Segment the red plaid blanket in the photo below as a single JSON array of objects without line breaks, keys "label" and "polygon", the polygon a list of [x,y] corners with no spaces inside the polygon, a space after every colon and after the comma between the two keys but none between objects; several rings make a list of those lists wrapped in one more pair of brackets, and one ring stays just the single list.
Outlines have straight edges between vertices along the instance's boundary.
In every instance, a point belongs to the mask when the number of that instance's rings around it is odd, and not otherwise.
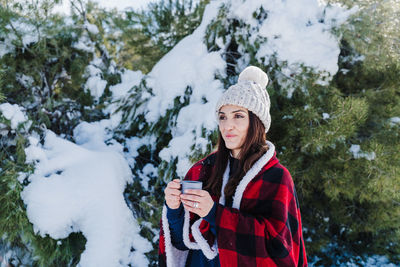
[{"label": "red plaid blanket", "polygon": [[[300,211],[295,189],[290,173],[276,158],[273,145],[269,143],[270,150],[259,159],[243,178],[236,190],[233,200],[232,208],[224,207],[225,199],[223,194],[219,200],[216,217],[217,231],[217,238],[212,234],[206,221],[193,214],[185,211],[184,236],[184,244],[191,249],[201,249],[206,257],[212,259],[218,254],[222,267],[247,266],[307,266],[307,262],[302,231]],[[171,241],[165,206],[161,223],[159,246],[159,266],[169,266],[180,267],[185,265],[187,251],[180,251],[172,246]],[[197,163],[188,171],[185,179],[192,180],[203,180],[209,177],[214,163],[215,154],[210,155]],[[228,181],[229,165],[224,176],[223,187]]]}]

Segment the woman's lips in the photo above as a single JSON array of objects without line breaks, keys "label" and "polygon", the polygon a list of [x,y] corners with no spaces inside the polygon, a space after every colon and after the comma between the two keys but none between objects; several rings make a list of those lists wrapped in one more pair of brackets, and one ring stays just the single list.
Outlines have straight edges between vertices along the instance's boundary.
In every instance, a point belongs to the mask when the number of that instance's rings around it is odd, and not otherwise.
[{"label": "woman's lips", "polygon": [[226,138],[232,138],[236,136],[237,135],[226,135]]}]

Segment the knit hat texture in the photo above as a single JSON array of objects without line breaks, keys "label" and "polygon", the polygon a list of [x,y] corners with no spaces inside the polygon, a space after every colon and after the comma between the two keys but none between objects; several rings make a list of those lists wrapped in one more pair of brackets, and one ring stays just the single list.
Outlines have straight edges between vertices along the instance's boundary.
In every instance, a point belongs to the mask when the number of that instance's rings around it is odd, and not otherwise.
[{"label": "knit hat texture", "polygon": [[265,132],[268,132],[271,123],[270,110],[270,99],[266,87],[268,83],[268,76],[264,71],[257,67],[253,66],[249,66],[240,73],[237,83],[229,87],[223,94],[217,103],[216,108],[217,119],[221,107],[225,105],[235,105],[243,107],[249,110],[257,116],[265,126]]}]

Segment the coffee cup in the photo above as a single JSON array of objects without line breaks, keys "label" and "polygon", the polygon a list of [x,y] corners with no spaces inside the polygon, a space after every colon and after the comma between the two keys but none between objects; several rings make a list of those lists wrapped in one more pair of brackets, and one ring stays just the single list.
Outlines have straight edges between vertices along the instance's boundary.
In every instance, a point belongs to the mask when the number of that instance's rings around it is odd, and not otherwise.
[{"label": "coffee cup", "polygon": [[200,181],[196,181],[184,180],[181,182],[182,188],[182,193],[185,194],[185,191],[188,189],[202,189],[202,182]]}]

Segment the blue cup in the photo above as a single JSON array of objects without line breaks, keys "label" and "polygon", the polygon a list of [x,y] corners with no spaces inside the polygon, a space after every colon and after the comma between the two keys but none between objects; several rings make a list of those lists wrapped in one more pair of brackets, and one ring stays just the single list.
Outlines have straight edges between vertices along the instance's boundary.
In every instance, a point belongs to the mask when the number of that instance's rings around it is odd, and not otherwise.
[{"label": "blue cup", "polygon": [[182,193],[185,194],[186,189],[202,189],[202,183],[201,181],[197,181],[183,180],[182,182],[181,180],[182,189]]}]

